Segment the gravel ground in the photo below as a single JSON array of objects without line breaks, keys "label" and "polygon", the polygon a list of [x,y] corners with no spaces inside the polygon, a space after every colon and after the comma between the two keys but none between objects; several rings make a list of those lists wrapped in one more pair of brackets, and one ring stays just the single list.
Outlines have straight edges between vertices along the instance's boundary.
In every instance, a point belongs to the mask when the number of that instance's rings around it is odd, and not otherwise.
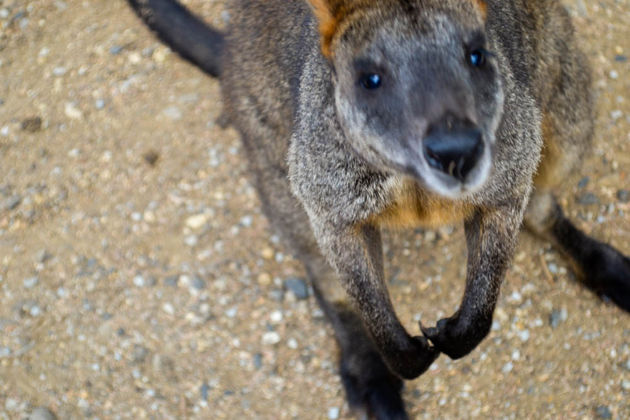
[{"label": "gravel ground", "polygon": [[[270,233],[253,189],[249,186],[236,132],[215,124],[221,112],[218,85],[159,44],[120,0],[0,0],[0,419],[100,418],[329,419],[350,417],[336,372],[336,357],[331,332],[304,283],[302,270]],[[630,317],[576,285],[565,261],[551,248],[523,234],[515,262],[507,276],[490,337],[469,356],[455,363],[442,356],[424,376],[407,384],[405,396],[414,418],[577,418],[630,419]],[[626,0],[576,1],[568,3],[593,65],[600,110],[594,152],[582,163],[582,172],[567,180],[562,202],[578,226],[630,254],[630,2]],[[463,231],[459,228],[386,234],[387,271],[397,312],[411,331],[416,331],[419,317],[429,325],[454,309],[463,290]],[[185,3],[217,26],[224,20],[220,1],[191,0]]]}]

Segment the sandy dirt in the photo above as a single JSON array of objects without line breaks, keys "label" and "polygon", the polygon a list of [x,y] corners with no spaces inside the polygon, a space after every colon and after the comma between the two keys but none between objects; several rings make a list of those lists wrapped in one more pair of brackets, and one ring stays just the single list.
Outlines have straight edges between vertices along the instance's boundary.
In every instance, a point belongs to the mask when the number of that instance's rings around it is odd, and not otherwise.
[{"label": "sandy dirt", "polygon": [[[21,419],[44,406],[33,418],[158,419],[201,418],[223,419],[350,418],[336,370],[336,352],[331,333],[313,299],[302,296],[303,272],[270,231],[248,179],[236,131],[218,127],[221,103],[217,84],[158,43],[121,0],[0,0],[0,419]],[[442,356],[426,374],[406,386],[405,397],[413,418],[540,418],[630,418],[630,316],[579,287],[564,259],[548,246],[523,233],[513,267],[507,275],[491,334],[471,355],[455,363]],[[581,172],[568,179],[561,199],[569,215],[580,227],[630,254],[630,4],[627,0],[575,1],[567,3],[593,65],[599,112],[594,150],[581,165]],[[430,324],[453,311],[463,291],[464,248],[462,227],[386,234],[387,271],[397,311],[409,330],[418,332],[417,319]],[[223,25],[222,2],[192,0],[185,3],[213,24]]]}]

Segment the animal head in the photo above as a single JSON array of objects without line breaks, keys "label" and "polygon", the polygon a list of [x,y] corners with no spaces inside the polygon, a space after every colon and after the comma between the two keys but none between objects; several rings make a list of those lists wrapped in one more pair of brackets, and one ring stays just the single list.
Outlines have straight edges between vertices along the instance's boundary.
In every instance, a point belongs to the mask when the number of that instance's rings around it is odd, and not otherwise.
[{"label": "animal head", "polygon": [[338,117],[351,146],[361,157],[382,170],[400,172],[411,176],[436,193],[449,198],[460,198],[478,190],[488,178],[491,168],[495,133],[502,114],[503,96],[497,63],[488,44],[485,30],[486,6],[484,0],[309,0],[319,24],[322,52],[330,61],[334,70],[335,99]]}]

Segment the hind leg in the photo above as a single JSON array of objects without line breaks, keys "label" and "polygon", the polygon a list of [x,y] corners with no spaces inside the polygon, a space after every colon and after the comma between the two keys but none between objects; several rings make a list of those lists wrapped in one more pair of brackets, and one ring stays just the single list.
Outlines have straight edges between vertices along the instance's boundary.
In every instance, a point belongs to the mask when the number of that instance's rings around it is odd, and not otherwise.
[{"label": "hind leg", "polygon": [[626,311],[630,312],[630,259],[622,254],[614,248],[587,235],[576,227],[565,215],[552,194],[537,192],[530,201],[530,205],[526,219],[526,226],[532,231],[550,241],[571,260],[579,281],[591,290],[601,296],[605,296]]},{"label": "hind leg", "polygon": [[[525,226],[534,233],[550,241],[571,260],[580,281],[587,287],[599,295],[606,296],[623,309],[630,312],[630,259],[612,247],[588,236],[577,228],[564,214],[552,192],[560,188],[578,162],[582,161],[582,156],[589,150],[593,129],[593,119],[592,102],[589,91],[590,79],[586,69],[576,64],[566,68],[562,77],[544,115],[543,123],[544,151],[535,181],[535,190],[531,198],[525,218]],[[576,57],[574,63],[584,62],[580,57]]]}]

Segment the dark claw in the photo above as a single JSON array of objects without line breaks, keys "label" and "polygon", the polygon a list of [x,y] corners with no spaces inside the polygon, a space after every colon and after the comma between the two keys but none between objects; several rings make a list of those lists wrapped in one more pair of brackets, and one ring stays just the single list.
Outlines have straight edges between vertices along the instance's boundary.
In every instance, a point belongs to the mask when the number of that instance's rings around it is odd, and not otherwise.
[{"label": "dark claw", "polygon": [[411,348],[401,352],[385,352],[384,357],[389,363],[392,370],[401,377],[405,379],[414,379],[426,371],[433,362],[440,354],[439,350],[432,346],[426,338],[421,336],[410,337]]},{"label": "dark claw", "polygon": [[421,321],[418,323],[420,324],[420,328],[424,336],[428,339],[432,341],[432,338],[437,336],[438,334],[438,328],[436,327],[425,327]]}]

